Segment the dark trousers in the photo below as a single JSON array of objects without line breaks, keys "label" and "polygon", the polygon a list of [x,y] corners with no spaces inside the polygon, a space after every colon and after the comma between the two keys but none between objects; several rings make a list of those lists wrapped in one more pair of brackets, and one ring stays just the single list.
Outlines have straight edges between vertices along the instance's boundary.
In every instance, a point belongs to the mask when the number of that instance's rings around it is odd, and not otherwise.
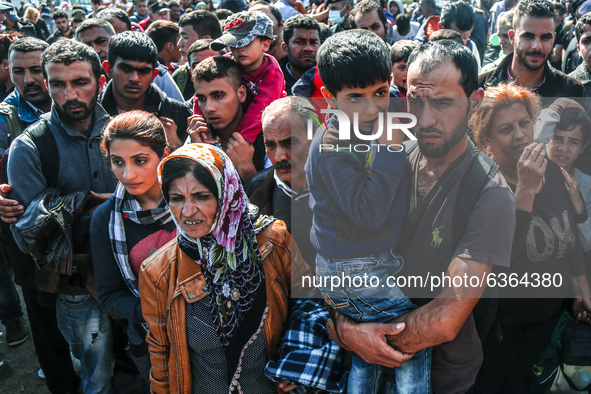
[{"label": "dark trousers", "polygon": [[0,250],[0,322],[5,326],[14,321],[23,315],[21,308],[20,301],[15,285],[8,270],[6,259],[2,250]]},{"label": "dark trousers", "polygon": [[530,393],[531,380],[534,378],[532,368],[540,353],[546,346],[552,334],[558,318],[558,313],[544,321],[536,323],[511,326],[501,326],[502,340],[498,340],[498,327],[493,325],[483,345],[484,360],[471,393],[485,394],[492,393]]},{"label": "dark trousers", "polygon": [[38,298],[41,292],[37,290],[23,287],[22,291],[27,310],[32,335],[37,356],[40,365],[45,375],[47,386],[50,392],[55,394],[76,393],[80,382],[80,380],[74,369],[71,361],[69,345],[61,333],[58,327],[55,307],[41,305]]}]

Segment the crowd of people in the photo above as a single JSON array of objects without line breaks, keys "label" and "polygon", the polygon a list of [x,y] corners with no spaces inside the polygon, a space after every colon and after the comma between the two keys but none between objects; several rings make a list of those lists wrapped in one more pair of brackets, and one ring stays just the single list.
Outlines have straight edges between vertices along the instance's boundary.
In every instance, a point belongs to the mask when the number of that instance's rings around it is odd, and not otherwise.
[{"label": "crowd of people", "polygon": [[[0,2],[0,213],[2,237],[0,259],[0,316],[9,346],[19,346],[31,335],[47,388],[51,393],[113,393],[115,372],[126,368],[141,377],[143,392],[168,393],[277,392],[420,393],[543,393],[560,380],[559,358],[541,368],[540,360],[565,315],[591,329],[591,291],[588,280],[591,239],[591,106],[591,0],[553,2],[549,0],[451,1],[420,0],[409,5],[397,0],[276,0],[223,0],[218,6],[211,1],[122,0],[108,5],[92,0],[92,8],[48,0],[38,6]],[[449,277],[440,287],[404,286],[390,278]],[[29,325],[25,323],[15,282],[21,288]],[[502,277],[519,278],[512,286],[500,286]],[[378,282],[356,284],[369,276]]]}]

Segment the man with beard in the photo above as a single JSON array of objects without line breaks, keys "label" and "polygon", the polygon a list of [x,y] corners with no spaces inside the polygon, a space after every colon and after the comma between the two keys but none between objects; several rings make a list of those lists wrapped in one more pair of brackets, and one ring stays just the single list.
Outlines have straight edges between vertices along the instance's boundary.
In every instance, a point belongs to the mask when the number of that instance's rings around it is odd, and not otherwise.
[{"label": "man with beard", "polygon": [[301,14],[290,18],[286,21],[283,27],[283,42],[282,46],[287,55],[280,63],[286,84],[286,91],[288,95],[292,94],[292,87],[302,76],[305,72],[312,68],[316,65],[316,55],[321,44],[320,37],[320,25],[315,19],[308,15]]},{"label": "man with beard", "polygon": [[548,61],[552,53],[557,20],[552,3],[545,0],[521,0],[516,7],[513,22],[513,29],[509,31],[509,38],[514,44],[514,53],[506,56],[496,69],[479,76],[479,86],[485,88],[508,82],[512,82],[532,90],[542,97],[581,97],[583,93],[583,87],[579,82],[555,70],[549,66]]},{"label": "man with beard", "polygon": [[[30,255],[21,253],[12,239],[12,235],[7,227],[2,229],[10,252],[9,256],[14,272],[14,282],[21,286],[37,357],[45,376],[45,382],[51,393],[75,392],[79,385],[79,379],[71,363],[69,345],[59,330],[56,315],[55,298],[51,306],[44,302],[47,295],[36,288],[34,281],[35,264]],[[0,114],[0,145],[2,150],[8,149],[10,142],[27,127],[38,121],[42,114],[50,111],[52,102],[44,81],[41,64],[42,53],[49,46],[46,42],[30,37],[24,37],[10,46],[9,61],[11,77],[16,89],[4,102],[6,112]],[[3,184],[2,189],[8,192],[8,186]]]},{"label": "man with beard", "polygon": [[276,7],[263,0],[257,0],[250,3],[248,11],[260,11],[269,17],[273,22],[273,35],[276,37],[271,42],[269,49],[267,53],[275,58],[279,62],[286,56],[284,52],[282,30],[284,25],[284,21],[282,18],[281,11]]},{"label": "man with beard", "polygon": [[[110,118],[97,101],[104,84],[99,58],[91,48],[74,40],[62,39],[43,51],[42,69],[53,104],[51,112],[41,116],[41,120],[29,129],[42,128],[42,134],[54,138],[58,159],[58,173],[52,183],[64,195],[81,191],[91,191],[99,198],[106,198],[115,188],[117,182],[107,164],[99,143],[103,129]],[[73,354],[81,363],[81,374],[84,392],[103,393],[111,392],[113,365],[111,320],[86,287],[87,283],[79,272],[72,275],[60,275],[55,285],[59,288],[56,303],[58,325]],[[51,149],[51,146],[38,147],[29,133],[23,133],[11,144],[8,164],[8,181],[12,188],[12,195],[26,210],[33,200],[48,188],[48,180],[44,171],[39,148]],[[81,272],[89,268],[83,266]]]},{"label": "man with beard", "polygon": [[193,115],[188,120],[188,132],[192,143],[219,143],[236,167],[243,182],[247,180],[257,172],[265,169],[265,149],[263,141],[263,133],[259,133],[252,145],[247,142],[238,131],[238,127],[246,111],[243,106],[247,95],[246,86],[242,84],[242,75],[237,63],[229,58],[221,56],[215,56],[207,59],[198,64],[193,71],[193,77],[196,99],[203,115]]},{"label": "man with beard", "polygon": [[74,32],[71,28],[68,20],[68,16],[66,12],[62,10],[56,10],[52,15],[52,19],[56,26],[56,30],[52,35],[48,37],[47,42],[48,44],[52,44],[59,39],[64,37],[67,38],[74,38]]},{"label": "man with beard", "polygon": [[[51,111],[51,100],[44,82],[41,66],[41,54],[49,45],[43,41],[32,37],[25,37],[13,43],[10,47],[8,58],[9,62],[11,79],[15,85],[16,90],[3,101],[7,105],[0,114],[0,150],[2,154],[9,146],[11,141],[27,127],[37,121],[42,114]],[[19,120],[15,123],[11,122],[10,116]]]},{"label": "man with beard", "polygon": [[578,44],[578,49],[583,61],[569,76],[577,80],[583,84],[584,88],[584,97],[591,97],[591,14],[585,14],[576,22],[575,29],[575,33]]},{"label": "man with beard", "polygon": [[158,54],[155,44],[144,34],[137,32],[125,32],[111,37],[108,52],[108,60],[102,64],[111,79],[100,99],[102,105],[111,116],[115,116],[120,113],[135,110],[143,110],[157,115],[165,127],[168,142],[173,150],[180,147],[187,137],[187,118],[191,115],[191,111],[180,101],[169,98],[158,86],[153,83],[154,77],[158,74],[157,63]]},{"label": "man with beard", "polygon": [[472,312],[486,286],[455,280],[462,275],[484,277],[496,266],[509,266],[515,223],[515,199],[503,177],[497,172],[489,172],[481,190],[474,186],[464,189],[476,194],[473,209],[467,212],[466,225],[452,229],[452,223],[456,218],[456,201],[464,195],[460,190],[463,178],[472,172],[475,165],[482,166],[478,151],[467,135],[469,116],[478,110],[483,98],[483,90],[477,86],[476,60],[466,47],[444,40],[425,44],[412,53],[408,62],[408,110],[417,118],[417,125],[413,130],[418,140],[418,147],[409,154],[411,184],[405,226],[398,248],[404,259],[404,266],[397,276],[426,278],[428,272],[441,276],[445,271],[452,279],[429,292],[410,285],[403,290],[420,307],[385,324],[358,324],[337,313],[336,324],[337,330],[329,323],[332,338],[345,348],[353,351],[369,363],[389,366],[398,366],[419,350],[432,347],[431,379],[433,392],[448,393],[464,393],[473,384],[483,359],[483,355]]},{"label": "man with beard", "polygon": [[392,44],[391,37],[387,37],[389,30],[389,26],[383,8],[373,0],[365,0],[355,5],[350,15],[352,28],[357,28],[367,30],[372,32],[379,36],[385,43]]}]

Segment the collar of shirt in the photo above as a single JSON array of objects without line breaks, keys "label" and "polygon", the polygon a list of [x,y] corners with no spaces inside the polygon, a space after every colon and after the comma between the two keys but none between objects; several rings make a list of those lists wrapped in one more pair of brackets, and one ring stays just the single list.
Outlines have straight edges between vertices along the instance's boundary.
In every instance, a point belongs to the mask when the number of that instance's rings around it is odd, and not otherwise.
[{"label": "collar of shirt", "polygon": [[[511,75],[510,68],[511,64],[510,62],[507,68],[507,76],[508,82],[514,82],[518,84],[514,77]],[[537,87],[531,88],[531,90],[535,92],[545,83],[546,79],[546,73],[544,73],[544,77],[541,83],[536,86]]]},{"label": "collar of shirt", "polygon": [[280,178],[275,170],[273,170],[274,178],[278,186],[287,196],[292,197],[296,197],[298,194],[288,185]]},{"label": "collar of shirt", "polygon": [[31,103],[26,100],[25,101],[27,104],[33,111],[36,116],[39,117],[45,113],[45,112],[41,110],[35,106]]}]

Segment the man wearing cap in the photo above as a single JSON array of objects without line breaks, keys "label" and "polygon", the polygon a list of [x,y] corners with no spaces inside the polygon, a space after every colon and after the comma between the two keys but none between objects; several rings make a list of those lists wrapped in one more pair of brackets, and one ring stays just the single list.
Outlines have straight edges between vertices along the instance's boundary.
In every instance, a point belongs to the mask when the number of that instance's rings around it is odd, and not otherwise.
[{"label": "man wearing cap", "polygon": [[146,31],[150,25],[154,22],[158,20],[163,20],[170,21],[170,10],[167,4],[161,1],[157,1],[150,6],[149,10],[149,17],[145,19],[138,23],[140,27],[141,27]]},{"label": "man wearing cap", "polygon": [[21,20],[18,16],[16,8],[11,3],[5,2],[0,2],[0,21],[5,27],[5,32],[13,31],[17,31],[22,33],[27,36],[36,37],[36,30],[34,25],[30,22]]}]

